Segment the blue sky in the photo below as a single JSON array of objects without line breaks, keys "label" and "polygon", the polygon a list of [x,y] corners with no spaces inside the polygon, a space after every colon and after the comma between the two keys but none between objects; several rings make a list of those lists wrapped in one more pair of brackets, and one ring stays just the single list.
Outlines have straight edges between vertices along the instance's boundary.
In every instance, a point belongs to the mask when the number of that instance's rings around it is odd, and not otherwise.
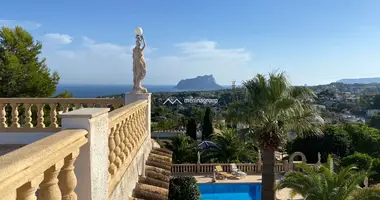
[{"label": "blue sky", "polygon": [[50,68],[59,72],[62,83],[115,84],[132,84],[132,70],[131,49],[134,43],[134,28],[139,25],[143,28],[148,47],[145,53],[147,63],[148,73],[144,83],[149,84],[176,84],[180,79],[194,77],[198,75],[213,74],[219,84],[230,84],[233,79],[239,82],[253,77],[258,73],[267,73],[278,69],[286,71],[293,83],[310,85],[328,83],[343,78],[372,77],[380,77],[380,0],[320,0],[316,1],[294,0],[268,0],[264,1],[248,0],[175,0],[151,1],[111,0],[106,1],[72,0],[59,1],[37,0],[14,0],[0,2],[0,25],[13,26],[17,24],[23,26],[44,44],[43,56],[46,57]]}]

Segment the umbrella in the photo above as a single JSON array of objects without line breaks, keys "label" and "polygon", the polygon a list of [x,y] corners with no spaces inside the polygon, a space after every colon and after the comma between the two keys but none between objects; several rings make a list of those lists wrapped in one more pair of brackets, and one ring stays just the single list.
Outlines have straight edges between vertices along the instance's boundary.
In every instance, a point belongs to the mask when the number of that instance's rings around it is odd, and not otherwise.
[{"label": "umbrella", "polygon": [[216,147],[218,146],[214,143],[210,141],[203,141],[199,144],[199,148],[203,150],[211,147]]}]

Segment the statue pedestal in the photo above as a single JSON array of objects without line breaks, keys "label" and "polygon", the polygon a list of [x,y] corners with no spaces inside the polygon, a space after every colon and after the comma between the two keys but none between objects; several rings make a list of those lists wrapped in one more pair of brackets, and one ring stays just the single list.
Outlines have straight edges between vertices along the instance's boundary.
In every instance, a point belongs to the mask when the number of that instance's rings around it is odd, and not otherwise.
[{"label": "statue pedestal", "polygon": [[148,104],[147,117],[147,121],[148,137],[151,138],[151,93],[129,93],[125,94],[125,105],[127,105],[140,100],[148,100]]},{"label": "statue pedestal", "polygon": [[150,106],[151,98],[151,93],[128,93],[126,94],[125,95],[125,105],[132,103],[139,100],[148,100]]}]

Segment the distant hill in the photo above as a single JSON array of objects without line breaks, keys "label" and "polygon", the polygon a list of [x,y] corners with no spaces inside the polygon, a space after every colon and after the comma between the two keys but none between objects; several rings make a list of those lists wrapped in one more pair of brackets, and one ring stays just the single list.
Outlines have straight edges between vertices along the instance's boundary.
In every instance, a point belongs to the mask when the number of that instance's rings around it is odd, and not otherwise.
[{"label": "distant hill", "polygon": [[195,78],[186,79],[179,81],[179,83],[173,88],[180,90],[216,90],[223,89],[223,87],[222,86],[217,84],[213,75],[206,75],[202,76],[199,76]]},{"label": "distant hill", "polygon": [[380,77],[375,77],[373,78],[365,78],[349,79],[342,79],[337,81],[338,83],[351,84],[367,84],[376,83],[380,83]]}]

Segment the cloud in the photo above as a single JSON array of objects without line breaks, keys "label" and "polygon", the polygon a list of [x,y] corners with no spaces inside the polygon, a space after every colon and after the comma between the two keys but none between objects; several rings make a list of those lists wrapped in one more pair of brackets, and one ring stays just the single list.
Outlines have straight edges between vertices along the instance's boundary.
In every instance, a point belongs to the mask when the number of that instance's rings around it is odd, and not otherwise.
[{"label": "cloud", "polygon": [[247,61],[247,62],[251,60],[251,58],[250,54],[243,49],[219,49],[216,47],[217,43],[213,41],[199,41],[197,42],[188,42],[176,44],[175,46],[179,48],[179,49],[182,54],[183,58],[204,58],[221,57],[228,58],[233,60],[238,59],[242,59],[243,61]]},{"label": "cloud", "polygon": [[[150,47],[148,43],[145,51],[145,55],[147,66],[147,76],[143,83],[147,84],[176,84],[180,79],[195,77],[199,75],[213,74],[219,84],[230,84],[233,79],[243,80],[254,75],[251,66],[251,54],[243,48],[218,48],[217,43],[213,41],[197,41],[193,42],[186,42],[175,44],[171,47],[163,47],[160,49],[170,48],[172,55],[158,55],[159,49]],[[60,74],[62,83],[115,84],[132,84],[133,77],[132,68],[132,52],[133,44],[129,44],[123,45],[105,42],[98,42],[88,37],[84,37],[80,40],[73,41],[71,37],[61,37],[63,33],[48,37],[56,39],[62,43],[67,44],[71,43],[79,48],[68,48],[63,47],[52,51],[44,48],[44,56],[47,58],[48,66]]]},{"label": "cloud", "polygon": [[[198,76],[198,75],[213,74],[219,84],[230,84],[233,80],[237,79],[238,82],[253,77],[252,62],[252,57],[250,52],[242,48],[218,48],[216,41],[198,41],[194,42],[186,42],[173,45],[178,53],[177,55],[165,56],[157,59],[155,65],[162,67],[163,71],[168,72],[167,76],[165,80],[170,80],[173,84],[184,78],[190,78]],[[156,79],[161,78],[157,75],[155,75]]]},{"label": "cloud", "polygon": [[42,24],[35,22],[26,20],[26,21],[8,20],[4,19],[0,19],[0,27],[4,26],[6,27],[10,27],[12,28],[16,26],[20,26],[25,29],[32,30],[34,30],[39,28],[43,25]]},{"label": "cloud", "polygon": [[52,33],[47,33],[49,34],[45,34],[42,38],[42,41],[45,45],[54,46],[66,45],[72,43],[73,39],[72,37],[66,34]]}]

